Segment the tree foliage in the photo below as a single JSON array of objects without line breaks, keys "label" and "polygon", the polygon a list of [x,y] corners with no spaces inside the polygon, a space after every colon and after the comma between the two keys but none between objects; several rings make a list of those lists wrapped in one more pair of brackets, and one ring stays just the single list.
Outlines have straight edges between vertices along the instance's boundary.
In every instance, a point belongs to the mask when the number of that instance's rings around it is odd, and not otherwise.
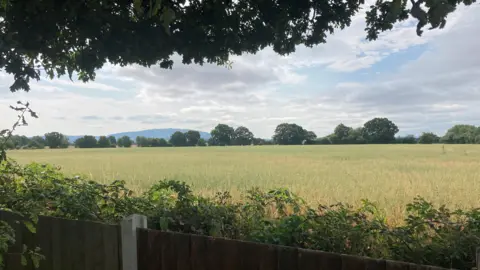
[{"label": "tree foliage", "polygon": [[234,131],[233,140],[233,144],[236,145],[251,145],[253,142],[254,136],[252,132],[247,128],[243,126],[238,126]]},{"label": "tree foliage", "polygon": [[116,137],[114,136],[109,136],[108,139],[111,147],[116,147],[117,143]]},{"label": "tree foliage", "polygon": [[317,137],[313,132],[311,133],[300,126],[296,124],[282,123],[277,126],[274,132],[273,139],[275,143],[283,145],[298,145],[304,143],[304,142],[313,139],[313,140]]},{"label": "tree foliage", "polygon": [[95,137],[95,136],[86,135],[82,137],[75,140],[74,144],[76,148],[95,148],[99,146],[96,138]]},{"label": "tree foliage", "polygon": [[186,145],[189,146],[195,146],[197,145],[199,140],[200,140],[201,136],[199,132],[194,130],[189,130],[184,134],[186,139]]},{"label": "tree foliage", "polygon": [[117,146],[119,147],[123,147],[128,148],[132,146],[133,142],[129,136],[123,136],[117,140]]},{"label": "tree foliage", "polygon": [[480,143],[480,127],[476,127],[472,125],[455,125],[447,131],[447,133],[441,138],[441,142],[447,143],[458,144],[467,144]]},{"label": "tree foliage", "polygon": [[64,135],[58,132],[51,132],[45,134],[45,140],[46,144],[50,149],[63,148],[67,148],[69,143],[68,142],[68,138]]},{"label": "tree foliage", "polygon": [[177,146],[177,147],[181,146],[185,146],[187,145],[187,141],[186,137],[184,133],[180,131],[176,131],[176,132],[172,134],[170,139],[169,141],[173,146]]},{"label": "tree foliage", "polygon": [[431,144],[438,143],[440,140],[439,136],[431,132],[423,132],[419,138],[418,141],[419,144]]},{"label": "tree foliage", "polygon": [[172,146],[163,138],[147,138],[143,136],[137,136],[136,139],[136,143],[138,147],[165,147]]},{"label": "tree foliage", "polygon": [[345,141],[351,132],[352,132],[353,128],[346,126],[342,123],[341,123],[334,129],[334,133],[337,139],[341,141]]},{"label": "tree foliage", "polygon": [[108,148],[112,147],[112,146],[108,137],[104,136],[100,136],[98,140],[98,143],[97,144],[99,148]]},{"label": "tree foliage", "polygon": [[207,146],[207,143],[205,139],[201,138],[200,138],[197,143],[197,147],[198,146],[202,147]]},{"label": "tree foliage", "polygon": [[[10,91],[29,90],[29,80],[39,80],[42,72],[51,77],[78,74],[79,79],[85,81],[94,79],[96,71],[108,62],[118,65],[138,64],[144,66],[159,65],[164,68],[171,68],[173,64],[172,55],[180,54],[183,63],[215,63],[223,65],[227,63],[230,55],[239,55],[243,53],[254,53],[268,46],[281,55],[293,52],[297,45],[303,44],[308,47],[326,42],[327,34],[333,33],[336,28],[342,29],[349,26],[353,17],[359,10],[364,1],[350,0],[337,0],[329,1],[313,0],[291,1],[257,1],[245,0],[233,1],[137,0],[81,1],[69,1],[58,3],[52,0],[38,1],[25,1],[3,0],[0,6],[0,26],[3,38],[0,50],[0,68],[13,75],[14,81]],[[395,23],[407,19],[410,14],[419,20],[417,30],[418,35],[428,23],[433,28],[441,28],[445,26],[447,15],[455,10],[456,6],[461,3],[469,5],[476,0],[435,1],[431,0],[410,0],[413,4],[411,8],[407,6],[408,0],[379,0],[366,11],[367,40],[375,40],[380,32],[391,29]]]},{"label": "tree foliage", "polygon": [[233,140],[234,140],[235,132],[234,128],[229,126],[225,124],[218,124],[211,132],[211,137],[209,141],[209,145],[218,145],[222,146],[231,145]]},{"label": "tree foliage", "polygon": [[413,135],[407,135],[405,136],[400,136],[395,138],[395,143],[400,144],[416,144],[417,142],[417,138]]},{"label": "tree foliage", "polygon": [[41,149],[45,148],[46,144],[46,140],[41,136],[35,136],[30,139],[28,144],[28,148],[33,149]]},{"label": "tree foliage", "polygon": [[368,143],[390,143],[395,142],[395,135],[399,130],[397,126],[393,122],[386,118],[374,118],[364,124],[363,131],[363,135],[365,139],[366,139]]}]

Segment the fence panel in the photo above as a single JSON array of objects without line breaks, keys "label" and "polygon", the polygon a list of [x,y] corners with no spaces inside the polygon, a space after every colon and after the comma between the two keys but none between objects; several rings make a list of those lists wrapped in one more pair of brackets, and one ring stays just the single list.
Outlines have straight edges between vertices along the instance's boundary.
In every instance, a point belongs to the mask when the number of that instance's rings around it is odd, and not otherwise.
[{"label": "fence panel", "polygon": [[232,240],[202,236],[142,229],[137,229],[138,241],[137,243],[139,270],[320,270],[400,270],[423,269],[427,270],[442,269],[436,267],[415,265],[410,263],[380,260],[363,257],[344,255],[282,246],[278,246]]},{"label": "fence panel", "polygon": [[121,251],[120,228],[116,225],[111,225],[93,222],[69,220],[49,217],[40,216],[36,227],[36,233],[34,234],[27,230],[21,221],[21,217],[6,211],[0,211],[0,220],[6,221],[15,229],[16,237],[16,243],[10,247],[7,256],[7,270],[33,270],[34,266],[30,263],[25,266],[21,265],[21,255],[24,244],[31,248],[39,246],[41,249],[41,254],[45,256],[45,260],[41,261],[39,270],[121,270]]}]

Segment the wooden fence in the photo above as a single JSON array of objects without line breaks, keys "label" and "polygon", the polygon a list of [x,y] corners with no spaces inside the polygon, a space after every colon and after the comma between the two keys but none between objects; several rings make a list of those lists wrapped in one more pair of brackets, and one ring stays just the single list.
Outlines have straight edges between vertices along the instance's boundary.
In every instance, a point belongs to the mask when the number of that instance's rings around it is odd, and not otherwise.
[{"label": "wooden fence", "polygon": [[280,246],[262,244],[194,235],[158,231],[143,229],[137,229],[137,238],[138,270],[348,270],[408,270],[412,269],[419,270],[439,270],[443,268],[428,266],[423,266],[407,263],[373,259],[362,257],[351,256]]},{"label": "wooden fence", "polygon": [[16,241],[15,245],[11,246],[7,254],[6,259],[7,270],[34,270],[32,263],[26,266],[21,265],[21,254],[24,244],[29,247],[33,247],[37,246],[41,248],[41,254],[45,256],[45,260],[41,261],[39,270],[121,270],[121,259],[120,226],[92,222],[68,220],[49,217],[40,217],[36,226],[36,233],[32,234],[22,223],[18,223],[19,217],[8,212],[0,211],[0,220],[7,221],[16,230]]},{"label": "wooden fence", "polygon": [[10,247],[6,258],[7,270],[34,270],[33,265],[21,266],[21,254],[24,244],[30,247],[39,246],[46,259],[41,262],[39,270],[345,270],[349,269],[356,270],[439,270],[442,268],[416,265],[408,263],[388,261],[280,246],[262,244],[202,236],[151,230],[146,229],[146,217],[135,215],[124,220],[121,225],[110,225],[93,222],[77,221],[48,217],[40,217],[35,235],[30,232],[20,223],[14,222],[20,218],[8,212],[0,212],[0,220],[6,221],[13,226],[16,232],[16,244]]}]

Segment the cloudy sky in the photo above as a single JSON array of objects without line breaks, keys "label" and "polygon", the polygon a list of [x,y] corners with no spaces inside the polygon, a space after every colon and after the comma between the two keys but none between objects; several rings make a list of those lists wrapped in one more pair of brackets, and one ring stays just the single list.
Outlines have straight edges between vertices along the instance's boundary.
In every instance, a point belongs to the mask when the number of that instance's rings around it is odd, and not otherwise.
[{"label": "cloudy sky", "polygon": [[202,66],[175,64],[172,70],[134,66],[124,67],[106,66],[98,72],[96,80],[90,83],[72,82],[65,78],[52,80],[45,78],[33,84],[30,93],[10,93],[8,88],[13,79],[0,72],[0,128],[8,127],[15,119],[15,114],[7,106],[19,100],[28,101],[41,118],[29,120],[30,126],[18,129],[19,134],[36,135],[51,131],[57,131],[70,135],[96,135],[155,128],[184,128],[210,131],[218,122],[235,126],[244,125],[252,130],[256,136],[267,138],[272,135],[276,125],[285,122],[294,122],[320,135],[327,135],[341,122],[355,127],[374,117],[388,117],[399,126],[401,134],[418,134],[424,131],[432,131],[442,135],[451,126],[458,123],[480,125],[480,34],[480,4],[465,8],[461,8],[449,17],[447,27],[442,30],[427,31],[422,38],[415,36],[415,20],[405,21],[373,42],[365,42],[365,24],[362,13],[355,19],[350,28],[330,36],[327,43],[313,48],[298,47],[296,53],[281,58],[268,48],[256,54],[234,57],[232,69],[211,65]]}]

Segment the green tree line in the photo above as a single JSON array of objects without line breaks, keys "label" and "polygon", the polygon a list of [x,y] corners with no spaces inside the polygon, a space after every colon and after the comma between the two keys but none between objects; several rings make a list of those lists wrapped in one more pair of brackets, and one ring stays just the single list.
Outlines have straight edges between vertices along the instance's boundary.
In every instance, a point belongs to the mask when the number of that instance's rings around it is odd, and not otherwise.
[{"label": "green tree line", "polygon": [[[148,138],[140,135],[133,140],[126,135],[117,140],[114,136],[100,136],[98,140],[95,136],[86,135],[74,141],[72,145],[78,148],[101,148],[130,147],[135,144],[139,147],[165,147],[210,146],[247,145],[267,145],[271,144],[286,145],[317,144],[424,144],[442,143],[447,144],[480,144],[480,128],[473,125],[456,125],[451,128],[441,137],[431,132],[423,132],[418,138],[413,135],[395,136],[399,131],[397,125],[387,118],[374,118],[360,127],[355,128],[340,124],[335,127],[332,134],[318,138],[314,132],[306,130],[302,126],[292,123],[283,123],[278,125],[271,140],[257,138],[248,128],[241,126],[235,128],[225,124],[219,124],[212,130],[210,139],[206,140],[201,137],[199,131],[191,130],[184,133],[180,131],[175,132],[168,140],[163,138]],[[26,136],[13,135],[7,144],[7,149],[41,149],[48,147],[52,149],[67,148],[70,144],[66,136],[58,132],[51,132],[41,136],[35,136],[30,138]]]}]

